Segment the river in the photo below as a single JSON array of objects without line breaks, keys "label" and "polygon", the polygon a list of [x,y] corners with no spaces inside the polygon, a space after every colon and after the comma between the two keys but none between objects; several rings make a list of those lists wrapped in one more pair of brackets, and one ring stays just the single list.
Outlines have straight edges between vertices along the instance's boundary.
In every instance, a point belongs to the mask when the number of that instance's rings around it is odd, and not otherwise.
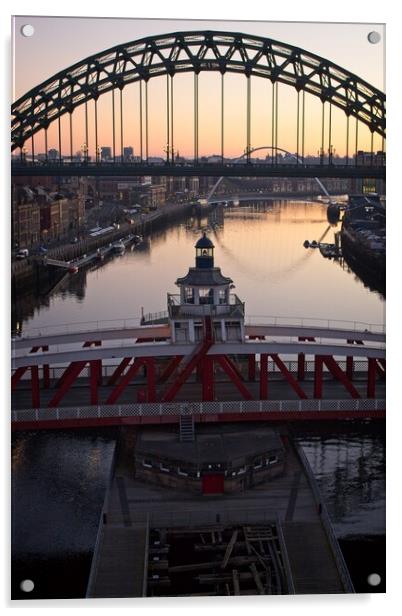
[{"label": "river", "polygon": [[[317,249],[304,249],[305,239],[332,242],[338,227],[328,225],[325,205],[306,201],[280,200],[246,204],[238,208],[220,207],[204,216],[195,214],[167,228],[154,231],[136,249],[65,279],[51,296],[23,296],[16,298],[13,308],[13,325],[24,331],[35,329],[43,331],[66,324],[140,318],[142,312],[166,311],[166,293],[177,291],[174,282],[194,264],[194,245],[204,229],[215,244],[215,264],[221,267],[223,275],[233,278],[236,293],[245,304],[247,319],[270,317],[378,325],[384,322],[385,303],[381,294],[367,286],[344,263],[323,258]],[[17,433],[13,438],[13,591],[15,597],[83,597],[116,433],[109,430]],[[338,424],[298,426],[296,437],[303,446],[320,486],[357,589],[363,592],[383,590],[383,584],[374,588],[368,587],[365,574],[379,572],[384,580],[385,491],[384,449],[385,441],[383,426],[376,422],[342,422]],[[19,590],[19,579],[35,579],[35,590],[27,596]]]}]

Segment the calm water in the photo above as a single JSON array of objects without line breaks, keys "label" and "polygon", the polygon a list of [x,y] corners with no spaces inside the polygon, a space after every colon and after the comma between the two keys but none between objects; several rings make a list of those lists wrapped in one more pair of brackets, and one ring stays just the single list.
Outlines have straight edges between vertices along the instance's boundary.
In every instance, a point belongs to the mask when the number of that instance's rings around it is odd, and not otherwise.
[{"label": "calm water", "polygon": [[166,310],[166,292],[176,292],[175,279],[186,274],[189,266],[194,265],[194,245],[200,235],[200,230],[207,228],[215,246],[215,264],[221,267],[223,274],[233,279],[236,293],[246,304],[246,315],[301,317],[374,323],[382,323],[384,319],[384,301],[378,293],[370,291],[355,275],[335,262],[323,258],[318,250],[305,249],[302,245],[305,239],[318,240],[325,235],[323,241],[332,242],[334,234],[339,228],[327,225],[325,206],[315,203],[288,201],[276,201],[260,206],[261,212],[252,208],[223,208],[202,219],[194,217],[166,230],[154,233],[139,249],[114,258],[91,271],[83,271],[64,282],[55,294],[47,298],[21,298],[16,307],[14,318],[22,324],[22,328],[44,327],[66,323],[133,318],[140,318],[142,306],[147,313]]},{"label": "calm water", "polygon": [[[215,262],[235,283],[235,292],[245,302],[247,316],[273,316],[323,319],[380,324],[384,322],[384,301],[380,294],[371,290],[344,265],[323,258],[317,250],[307,250],[302,246],[305,239],[331,242],[338,227],[329,227],[324,206],[307,202],[277,201],[239,209],[222,208],[204,218],[190,217],[173,227],[153,233],[137,250],[115,257],[100,266],[67,278],[50,297],[28,296],[19,298],[13,312],[13,320],[24,330],[70,323],[141,317],[141,311],[156,312],[166,309],[166,292],[177,292],[174,282],[194,263],[194,245],[204,228],[215,244]],[[13,441],[13,551],[15,596],[22,596],[17,587],[20,579],[31,578],[38,582],[34,592],[39,597],[83,597],[116,434],[109,430],[24,433],[16,434]],[[345,422],[335,425],[297,427],[297,437],[304,448],[324,495],[336,531],[349,564],[358,590],[369,592],[360,563],[364,562],[369,573],[383,571],[385,516],[384,436],[382,427],[374,422],[360,423]],[[76,574],[68,580],[65,575],[66,569]]]}]

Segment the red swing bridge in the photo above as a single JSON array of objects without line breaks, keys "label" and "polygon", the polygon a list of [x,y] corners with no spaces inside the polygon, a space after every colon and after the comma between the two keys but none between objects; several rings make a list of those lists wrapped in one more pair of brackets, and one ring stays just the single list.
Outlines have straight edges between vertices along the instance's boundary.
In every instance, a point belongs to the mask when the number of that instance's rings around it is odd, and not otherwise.
[{"label": "red swing bridge", "polygon": [[168,294],[168,312],[142,316],[141,321],[78,326],[71,325],[60,331],[29,332],[13,340],[12,373],[12,429],[39,429],[180,422],[181,431],[194,430],[194,422],[319,420],[385,417],[385,334],[382,327],[356,323],[299,321],[267,318],[253,323],[245,319],[244,304],[231,290],[234,282],[214,266],[213,243],[205,235],[196,242],[196,262],[185,277],[176,280],[180,295]]}]

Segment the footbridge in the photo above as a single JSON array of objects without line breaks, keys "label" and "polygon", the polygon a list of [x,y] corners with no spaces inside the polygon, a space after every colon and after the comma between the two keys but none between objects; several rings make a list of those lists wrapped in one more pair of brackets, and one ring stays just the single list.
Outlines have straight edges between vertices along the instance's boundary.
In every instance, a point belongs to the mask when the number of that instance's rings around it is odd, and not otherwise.
[{"label": "footbridge", "polygon": [[24,336],[13,340],[12,371],[12,425],[15,429],[127,424],[134,423],[177,422],[182,414],[192,415],[196,421],[319,419],[381,417],[385,416],[385,334],[381,327],[364,324],[300,320],[294,323],[266,317],[266,323],[252,318],[245,327],[245,341],[221,341],[206,323],[200,340],[194,344],[186,342],[172,343],[169,324],[142,326],[135,322],[89,324],[73,327],[26,332]]}]

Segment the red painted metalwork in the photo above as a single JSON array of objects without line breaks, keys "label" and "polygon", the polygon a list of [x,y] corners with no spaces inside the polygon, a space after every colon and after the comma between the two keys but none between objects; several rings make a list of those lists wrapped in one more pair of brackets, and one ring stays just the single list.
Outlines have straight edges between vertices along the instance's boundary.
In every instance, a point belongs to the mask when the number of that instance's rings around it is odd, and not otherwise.
[{"label": "red painted metalwork", "polygon": [[307,395],[306,394],[297,381],[290,372],[282,361],[277,354],[269,354],[287,381],[291,386],[300,398],[307,399]]},{"label": "red painted metalwork", "polygon": [[[29,368],[29,366],[25,366],[27,367],[21,367],[16,370],[12,376],[11,381],[11,390],[14,391],[18,383],[22,377]],[[37,353],[41,348],[44,352],[48,350],[48,346],[35,346],[31,348],[30,353]]]},{"label": "red painted metalwork", "polygon": [[217,361],[229,377],[233,383],[234,383],[244,399],[252,401],[253,397],[238,374],[237,370],[234,370],[232,363],[228,359],[226,355],[215,355],[213,360]]},{"label": "red painted metalwork", "polygon": [[[297,378],[299,381],[304,380],[305,376],[305,353],[299,353],[298,355],[298,359]],[[298,337],[299,342],[309,341],[313,342],[315,341],[315,337]]]},{"label": "red painted metalwork", "polygon": [[116,367],[113,373],[109,378],[107,382],[108,385],[114,385],[118,380],[123,373],[124,371],[130,363],[132,359],[131,357],[125,357],[127,358],[123,358],[119,365]]},{"label": "red painted metalwork", "polygon": [[260,400],[264,400],[268,398],[268,354],[261,354],[260,357]]},{"label": "red painted metalwork", "polygon": [[160,375],[159,380],[161,382],[166,382],[169,378],[174,372],[179,365],[181,361],[183,358],[183,356],[179,355],[172,357],[171,359]]},{"label": "red painted metalwork", "polygon": [[11,388],[13,392],[21,378],[25,373],[27,371],[29,367],[28,366],[26,367],[21,367],[16,370],[12,376],[11,381]]},{"label": "red painted metalwork", "polygon": [[156,369],[155,362],[154,358],[146,358],[144,362],[146,367],[147,385],[147,401],[152,402],[156,401]]},{"label": "red painted metalwork", "polygon": [[204,355],[202,362],[202,401],[214,401],[214,359],[208,355]]},{"label": "red painted metalwork", "polygon": [[367,398],[375,398],[376,384],[377,361],[377,360],[372,358],[368,358],[368,367],[367,390]]},{"label": "red painted metalwork", "polygon": [[[203,359],[206,355],[213,342],[210,340],[203,340],[195,349],[186,362],[181,372],[180,371],[173,383],[162,396],[161,401],[164,402],[169,402],[173,400],[182,386],[188,378],[197,365],[201,364]],[[202,370],[202,379],[204,379],[204,370]]]},{"label": "red painted metalwork", "polygon": [[339,365],[332,356],[325,355],[327,356],[321,356],[323,361],[332,375],[336,378],[342,383],[353,398],[360,398],[361,396],[352,383],[348,378],[345,372],[341,369]]},{"label": "red painted metalwork", "polygon": [[39,366],[31,366],[30,371],[31,369],[31,380],[32,402],[32,408],[40,408],[40,399],[39,376]]},{"label": "red painted metalwork", "polygon": [[377,359],[376,362],[376,369],[378,374],[381,378],[385,378],[386,372],[386,360],[384,359]]},{"label": "red painted metalwork", "polygon": [[[63,373],[56,383],[55,388],[57,389],[63,386],[65,378],[69,378],[70,372],[70,367],[75,365],[73,364],[78,363],[82,363],[80,362],[72,362]],[[85,341],[82,348],[89,348],[93,346],[101,346],[101,341],[97,340],[93,341]],[[72,372],[74,373],[74,368],[71,368]]]},{"label": "red painted metalwork", "polygon": [[224,490],[224,476],[221,472],[221,474],[216,474],[204,475],[202,478],[202,494],[223,494]]},{"label": "red painted metalwork", "polygon": [[99,371],[99,365],[97,360],[90,362],[90,405],[94,405],[98,404],[98,393]]},{"label": "red painted metalwork", "polygon": [[[353,356],[347,356],[346,361],[346,376],[349,380],[350,382],[353,378],[354,366],[354,361]],[[359,340],[349,339],[347,341],[348,344],[358,344],[362,345],[363,341]]]},{"label": "red painted metalwork", "polygon": [[[47,390],[50,386],[50,371],[49,364],[44,364],[43,367],[43,388]],[[48,345],[46,345],[42,347],[43,352],[44,351],[48,351],[49,349]]]},{"label": "red painted metalwork", "polygon": [[253,354],[248,356],[248,377],[249,381],[255,381],[256,375],[256,361],[255,354]]},{"label": "red painted metalwork", "polygon": [[319,355],[316,355],[314,365],[314,398],[318,399],[322,398],[323,374],[323,357]]},{"label": "red painted metalwork", "polygon": [[87,363],[86,361],[80,361],[78,362],[74,362],[70,364],[62,376],[62,383],[48,404],[48,407],[56,407],[64,396],[68,390],[84,368]]},{"label": "red painted metalwork", "polygon": [[[164,402],[169,402],[173,400],[182,386],[189,377],[193,370],[198,366],[202,365],[202,373],[203,391],[207,391],[211,386],[211,372],[209,368],[205,374],[203,361],[213,343],[213,331],[211,317],[207,315],[204,319],[204,339],[198,344],[189,357],[185,359],[185,363],[183,368],[179,373],[173,383],[162,396],[161,401]],[[208,380],[204,386],[204,380]],[[213,373],[212,375],[212,383],[213,381]]]},{"label": "red painted metalwork", "polygon": [[[107,399],[106,404],[114,404],[127,386],[135,376],[141,367],[146,365],[151,362],[154,362],[153,358],[136,358],[134,362],[115,388],[113,390]],[[151,375],[154,381],[154,371]],[[154,383],[150,390],[155,387]],[[148,377],[148,370],[147,372],[147,379]]]}]

